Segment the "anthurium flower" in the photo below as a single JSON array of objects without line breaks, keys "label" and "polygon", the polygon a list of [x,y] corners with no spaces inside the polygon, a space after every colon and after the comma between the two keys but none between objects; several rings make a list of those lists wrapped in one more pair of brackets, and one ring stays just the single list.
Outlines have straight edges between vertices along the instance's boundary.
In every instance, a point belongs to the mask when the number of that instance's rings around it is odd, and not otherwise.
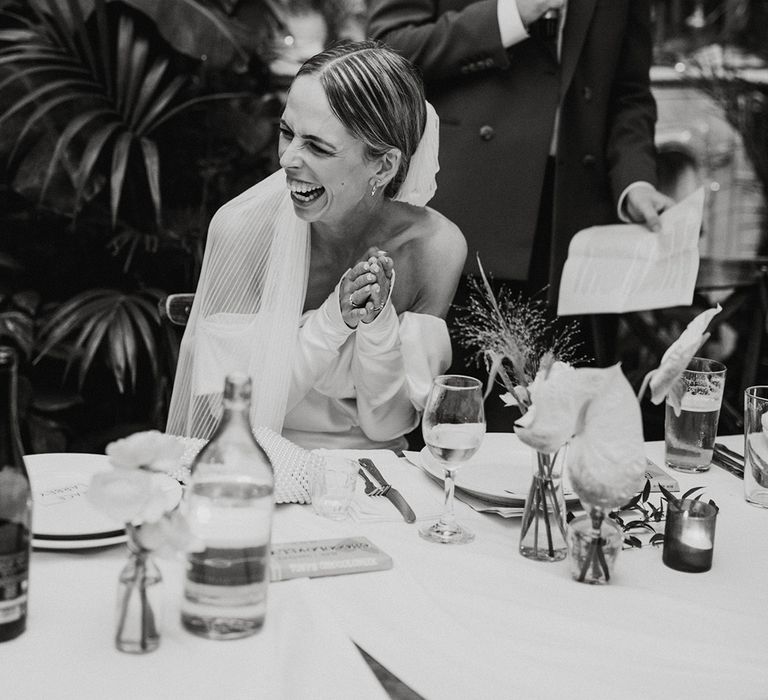
[{"label": "anthurium flower", "polygon": [[710,336],[705,331],[714,316],[722,310],[720,304],[699,314],[691,321],[680,336],[665,352],[658,367],[647,374],[643,382],[637,399],[641,399],[645,391],[646,386],[650,385],[652,403],[657,405],[661,403],[669,396],[670,402],[678,416],[680,411],[680,401],[684,392],[678,380],[698,350]]},{"label": "anthurium flower", "polygon": [[526,413],[516,421],[515,430],[521,441],[540,452],[555,453],[576,431],[580,412],[589,395],[588,391],[589,375],[583,373],[590,370],[577,370],[566,363],[557,361],[547,368],[539,370],[535,378],[527,388],[532,402]]},{"label": "anthurium flower", "polygon": [[500,395],[501,400],[507,407],[511,407],[515,406],[521,408],[524,412],[530,404],[530,395],[526,387],[520,385],[516,385],[513,390]]},{"label": "anthurium flower", "polygon": [[585,507],[589,505],[610,509],[619,507],[628,501],[642,486],[646,464],[640,407],[631,386],[618,365],[609,368],[590,371],[602,373],[602,377],[597,390],[590,392],[590,399],[586,402],[580,428],[569,443],[568,468],[572,486]]},{"label": "anthurium flower", "polygon": [[152,475],[145,471],[139,470],[116,469],[110,471],[100,472],[92,476],[87,495],[89,501],[108,516],[120,523],[131,523],[140,519],[145,509],[153,499],[153,484]]},{"label": "anthurium flower", "polygon": [[138,529],[136,536],[139,545],[145,549],[156,553],[163,557],[173,557],[176,553],[185,552],[202,551],[206,546],[204,542],[193,535],[185,517],[177,510],[154,522],[147,522]]},{"label": "anthurium flower", "polygon": [[106,449],[106,453],[111,463],[116,467],[123,469],[132,469],[143,468],[155,471],[172,471],[176,469],[184,451],[183,445],[171,435],[167,435],[156,430],[139,432],[109,444]]},{"label": "anthurium flower", "polygon": [[130,545],[149,551],[198,551],[197,547],[204,546],[193,537],[184,516],[178,510],[168,511],[170,506],[168,495],[169,477],[160,472],[173,472],[178,469],[185,449],[176,438],[156,431],[144,431],[109,444],[106,451],[110,462],[116,469],[95,474],[91,480],[87,496],[94,505],[113,519],[125,525]]}]

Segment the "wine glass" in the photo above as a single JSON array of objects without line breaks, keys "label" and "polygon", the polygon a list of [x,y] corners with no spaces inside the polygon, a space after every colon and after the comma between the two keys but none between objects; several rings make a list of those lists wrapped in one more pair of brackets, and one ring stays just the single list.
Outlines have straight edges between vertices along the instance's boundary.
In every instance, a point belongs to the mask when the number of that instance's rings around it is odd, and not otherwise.
[{"label": "wine glass", "polygon": [[457,522],[454,513],[454,483],[456,472],[465,461],[471,458],[480,446],[485,432],[485,420],[483,403],[482,384],[478,379],[461,375],[442,375],[434,378],[422,420],[422,430],[425,443],[433,457],[442,463],[444,471],[445,501],[444,511],[437,523],[424,527],[419,532],[420,536],[429,541],[449,544],[471,542],[475,535]]}]

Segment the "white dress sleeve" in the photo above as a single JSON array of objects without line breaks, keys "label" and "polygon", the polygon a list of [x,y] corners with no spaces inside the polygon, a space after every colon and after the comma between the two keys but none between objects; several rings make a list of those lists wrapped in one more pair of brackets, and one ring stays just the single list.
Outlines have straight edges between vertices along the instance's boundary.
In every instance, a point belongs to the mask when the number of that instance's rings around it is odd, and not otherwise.
[{"label": "white dress sleeve", "polygon": [[430,315],[406,312],[399,317],[390,301],[372,323],[359,323],[355,330],[346,325],[339,309],[338,286],[318,309],[305,313],[299,332],[292,370],[292,381],[288,401],[289,422],[291,430],[327,431],[337,433],[358,427],[371,442],[391,442],[409,432],[418,425],[434,377],[444,372],[451,362],[450,338],[444,320]]},{"label": "white dress sleeve", "polygon": [[339,305],[339,282],[331,293],[319,308],[305,315],[304,320],[298,331],[297,347],[293,357],[291,389],[288,396],[287,411],[293,409],[318,383],[320,379],[328,370],[340,354],[340,349],[355,329],[347,326],[342,317]]},{"label": "white dress sleeve", "polygon": [[399,319],[391,302],[372,323],[358,325],[351,365],[352,378],[355,386],[359,426],[371,440],[385,441],[406,434],[418,425],[434,377],[444,372],[451,362],[450,340],[446,324],[442,319],[430,315],[405,312]]}]

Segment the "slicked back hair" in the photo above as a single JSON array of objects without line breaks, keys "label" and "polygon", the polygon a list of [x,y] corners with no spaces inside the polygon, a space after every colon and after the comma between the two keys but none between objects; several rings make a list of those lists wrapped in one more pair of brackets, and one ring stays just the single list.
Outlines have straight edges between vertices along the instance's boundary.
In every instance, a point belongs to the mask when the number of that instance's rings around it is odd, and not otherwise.
[{"label": "slicked back hair", "polygon": [[385,195],[391,197],[396,195],[406,175],[411,157],[419,144],[426,121],[425,99],[422,80],[414,66],[404,58],[384,45],[373,41],[342,42],[310,58],[301,67],[295,76],[314,75],[318,77],[334,114],[351,133],[365,144],[367,157],[375,158],[396,147],[403,154],[396,176],[388,183]]}]

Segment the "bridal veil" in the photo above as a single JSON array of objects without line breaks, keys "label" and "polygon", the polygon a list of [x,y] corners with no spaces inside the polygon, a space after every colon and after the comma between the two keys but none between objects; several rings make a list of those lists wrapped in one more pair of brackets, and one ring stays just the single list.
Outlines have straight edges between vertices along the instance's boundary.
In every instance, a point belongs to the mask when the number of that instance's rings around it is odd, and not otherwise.
[{"label": "bridal veil", "polygon": [[[293,355],[306,290],[310,252],[309,225],[296,216],[286,184],[285,172],[281,169],[221,207],[211,220],[201,272],[190,317],[182,342],[170,406],[167,433],[190,437],[209,438],[219,421],[225,376],[231,372],[242,371],[252,378],[251,425],[266,426],[279,433],[282,428],[290,386]],[[404,180],[394,200],[425,206],[435,192],[438,167],[439,119],[431,105],[427,103],[425,128]]]}]

